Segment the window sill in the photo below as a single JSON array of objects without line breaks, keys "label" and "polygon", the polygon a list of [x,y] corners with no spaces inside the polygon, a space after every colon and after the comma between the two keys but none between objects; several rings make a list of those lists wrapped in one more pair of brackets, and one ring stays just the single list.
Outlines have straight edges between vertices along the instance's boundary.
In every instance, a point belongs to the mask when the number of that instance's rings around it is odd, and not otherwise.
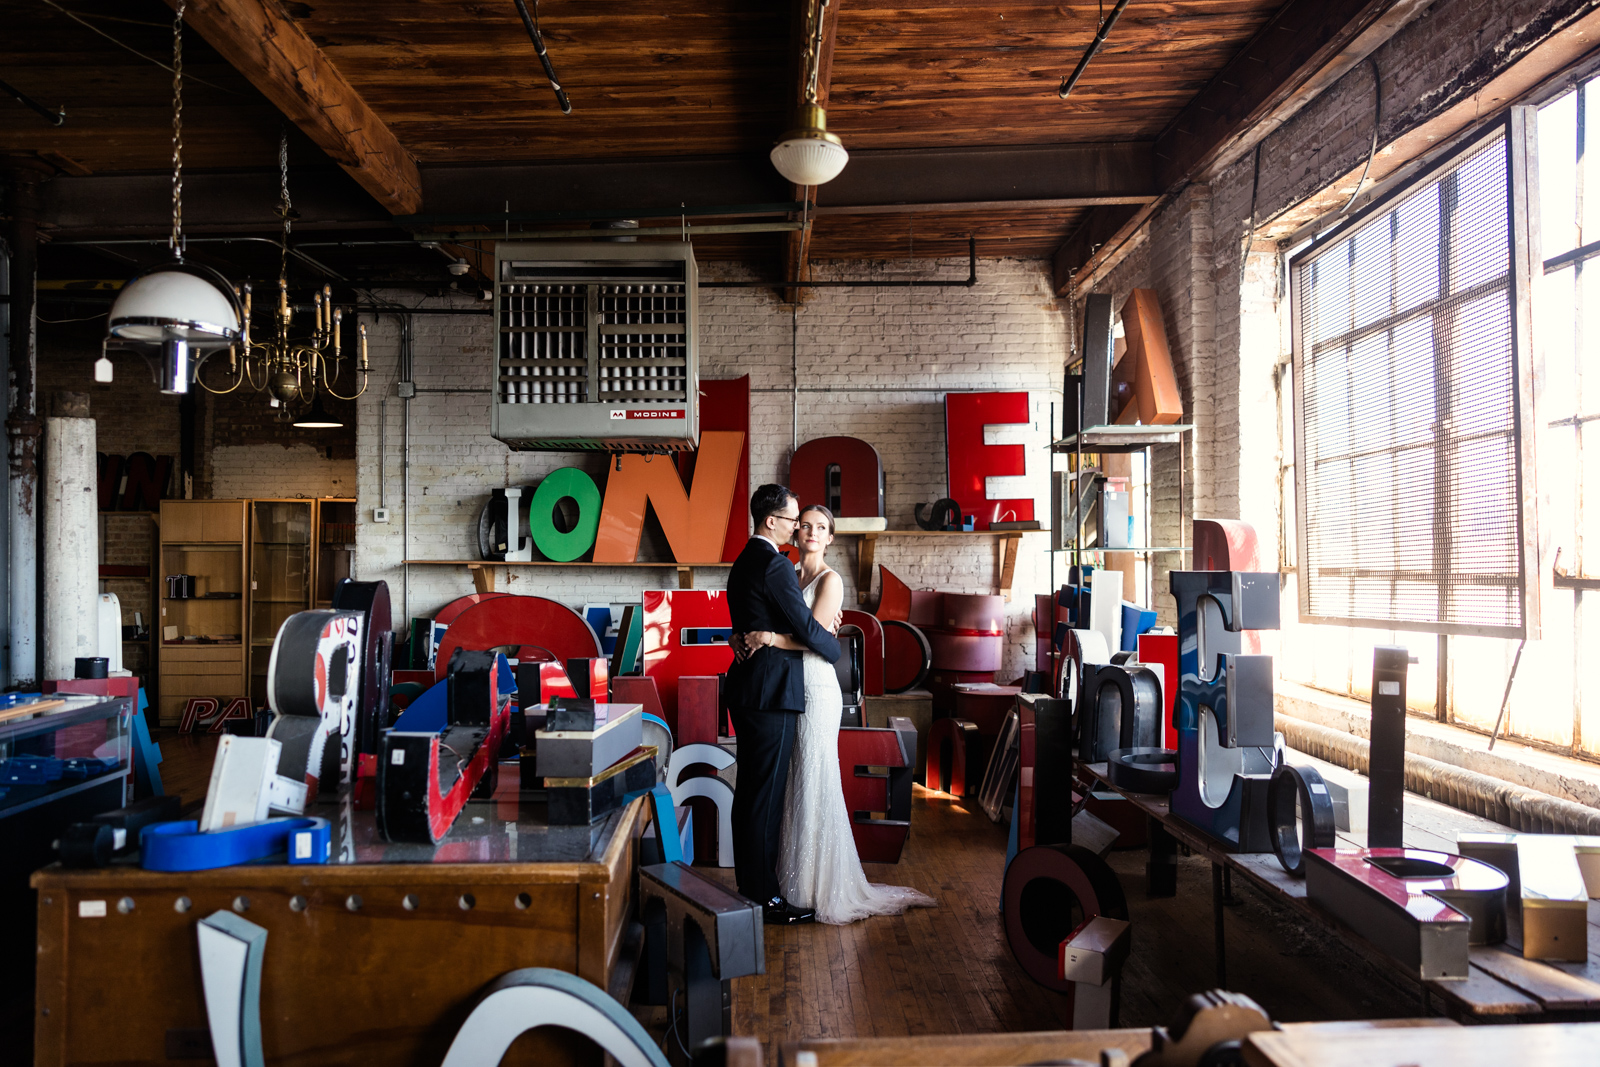
[{"label": "window sill", "polygon": [[[1600,764],[1534,748],[1518,740],[1501,738],[1493,752],[1486,751],[1488,739],[1480,733],[1411,714],[1407,720],[1407,752],[1596,808],[1600,808]],[[1367,703],[1279,678],[1276,683],[1276,712],[1370,740],[1370,709]]]}]

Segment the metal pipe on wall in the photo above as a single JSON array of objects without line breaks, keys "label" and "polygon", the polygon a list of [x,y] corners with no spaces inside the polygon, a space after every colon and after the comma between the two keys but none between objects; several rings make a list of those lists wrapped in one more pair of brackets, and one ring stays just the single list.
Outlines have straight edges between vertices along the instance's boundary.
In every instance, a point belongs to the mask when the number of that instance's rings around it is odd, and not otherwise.
[{"label": "metal pipe on wall", "polygon": [[37,498],[40,428],[35,390],[36,346],[35,286],[37,270],[37,226],[39,215],[39,186],[54,172],[38,160],[12,159],[7,174],[11,216],[7,236],[11,257],[11,307],[9,339],[10,391],[7,422],[9,476],[8,489],[8,604],[10,643],[7,680],[14,688],[33,689],[39,677],[38,638],[39,594]]},{"label": "metal pipe on wall", "polygon": [[[410,404],[415,390],[412,369],[412,346],[413,324],[409,313],[401,316],[400,357],[400,382],[412,387],[401,391],[403,432],[402,439],[402,561],[410,559],[409,538],[410,470]],[[403,616],[407,630],[411,627],[409,603],[409,564],[402,563],[402,594]]]},{"label": "metal pipe on wall", "polygon": [[76,658],[98,656],[98,547],[96,425],[89,413],[89,398],[87,393],[59,393],[53,417],[46,418],[41,558],[45,561],[42,638],[42,678],[59,680],[73,678]]},{"label": "metal pipe on wall", "polygon": [[[8,244],[0,239],[0,336],[10,337],[12,318],[12,259]],[[9,594],[9,508],[0,506],[0,594]],[[10,611],[0,611],[0,686],[6,685],[10,677]],[[0,464],[0,501],[9,501],[10,464]],[[0,344],[0,383],[9,382],[9,345]]]}]

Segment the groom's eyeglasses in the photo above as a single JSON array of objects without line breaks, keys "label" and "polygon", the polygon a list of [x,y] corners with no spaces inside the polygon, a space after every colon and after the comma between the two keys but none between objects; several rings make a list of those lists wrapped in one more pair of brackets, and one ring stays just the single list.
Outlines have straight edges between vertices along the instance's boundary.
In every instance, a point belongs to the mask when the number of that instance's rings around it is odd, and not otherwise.
[{"label": "groom's eyeglasses", "polygon": [[798,515],[792,517],[779,514],[773,514],[770,517],[791,523],[791,524],[798,525],[800,520]]}]

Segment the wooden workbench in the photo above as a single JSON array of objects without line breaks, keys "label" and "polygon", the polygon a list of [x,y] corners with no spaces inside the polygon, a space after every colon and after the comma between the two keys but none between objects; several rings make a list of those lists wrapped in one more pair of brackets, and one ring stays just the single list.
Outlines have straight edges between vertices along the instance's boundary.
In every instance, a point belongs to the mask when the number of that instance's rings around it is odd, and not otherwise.
[{"label": "wooden workbench", "polygon": [[[1335,930],[1364,954],[1422,986],[1425,1004],[1436,995],[1453,1016],[1511,1020],[1539,1018],[1600,1019],[1600,953],[1593,947],[1600,943],[1600,902],[1589,901],[1590,957],[1586,964],[1563,964],[1524,960],[1519,953],[1502,945],[1471,947],[1469,979],[1420,982],[1415,975],[1399,967],[1392,958],[1307,899],[1305,882],[1286,873],[1273,853],[1242,854],[1229,851],[1216,840],[1169,812],[1167,796],[1134,793],[1111,784],[1105,764],[1074,764],[1079,777],[1094,789],[1118,792],[1147,814],[1187,849],[1212,861],[1218,986],[1226,987],[1223,903],[1228,898],[1232,871],[1240,874],[1272,898]],[[1405,844],[1411,847],[1455,853],[1457,832],[1510,833],[1512,829],[1407,792],[1405,799]],[[1364,847],[1363,839],[1340,833],[1341,847]]]},{"label": "wooden workbench", "polygon": [[[445,841],[437,847],[387,844],[376,833],[374,812],[353,811],[347,800],[312,808],[334,824],[334,862],[324,866],[263,863],[189,873],[162,873],[127,867],[98,870],[43,869],[32,877],[39,899],[36,1065],[162,1063],[174,1058],[209,1058],[209,1038],[198,963],[196,920],[226,908],[269,930],[262,977],[261,1018],[265,1056],[270,1064],[438,1064],[480,988],[506,971],[535,965],[566,970],[625,997],[636,959],[633,882],[646,808],[641,798],[593,827],[549,827],[541,803],[520,803],[515,769],[507,766],[495,799],[469,803]],[[546,1029],[520,1040],[504,1062],[598,1062],[592,1043],[568,1031]]]}]

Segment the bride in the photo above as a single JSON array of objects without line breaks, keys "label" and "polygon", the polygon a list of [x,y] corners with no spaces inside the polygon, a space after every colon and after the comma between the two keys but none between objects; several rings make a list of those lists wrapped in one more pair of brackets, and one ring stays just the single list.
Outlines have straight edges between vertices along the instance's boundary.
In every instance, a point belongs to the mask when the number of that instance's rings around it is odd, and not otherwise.
[{"label": "bride", "polygon": [[[766,645],[803,652],[806,713],[799,716],[782,825],[778,876],[784,897],[796,906],[814,908],[817,922],[846,924],[868,916],[898,914],[913,906],[936,906],[936,900],[914,889],[869,883],[858,856],[843,795],[837,744],[842,714],[842,695],[834,666],[787,635],[762,631],[743,635],[747,650]],[[830,628],[837,619],[843,596],[842,579],[824,563],[824,553],[833,540],[833,515],[828,508],[814,504],[802,510],[796,537],[803,554],[798,574],[803,596],[819,622]]]}]

